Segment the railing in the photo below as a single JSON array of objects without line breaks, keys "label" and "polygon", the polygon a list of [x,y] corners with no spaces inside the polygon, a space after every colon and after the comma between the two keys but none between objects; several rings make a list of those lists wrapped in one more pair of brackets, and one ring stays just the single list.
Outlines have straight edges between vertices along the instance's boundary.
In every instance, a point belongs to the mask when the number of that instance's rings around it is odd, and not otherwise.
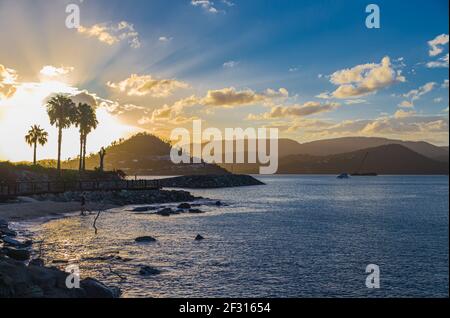
[{"label": "railing", "polygon": [[72,182],[54,181],[42,181],[6,183],[0,183],[0,197],[7,197],[26,196],[44,194],[54,194],[63,193],[69,191],[83,191],[87,192],[92,191],[109,191],[132,190],[155,190],[161,188],[159,180],[129,180],[107,181],[96,181],[76,181]]}]

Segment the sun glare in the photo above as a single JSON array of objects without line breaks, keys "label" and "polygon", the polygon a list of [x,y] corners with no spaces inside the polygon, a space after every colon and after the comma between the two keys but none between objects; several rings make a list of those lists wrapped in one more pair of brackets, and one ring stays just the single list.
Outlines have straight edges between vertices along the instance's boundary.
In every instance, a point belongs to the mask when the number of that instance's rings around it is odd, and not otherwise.
[{"label": "sun glare", "polygon": [[[26,133],[32,125],[39,125],[49,133],[49,139],[45,147],[40,147],[38,151],[38,159],[43,159],[56,158],[57,150],[57,138],[56,127],[50,125],[45,106],[46,99],[53,94],[58,93],[62,93],[73,94],[79,92],[76,88],[70,86],[62,81],[50,80],[42,80],[41,82],[31,83],[23,83],[17,87],[17,91],[11,99],[0,100],[0,160],[4,160],[19,161],[32,159],[32,153],[30,148],[25,142],[24,137]],[[127,137],[136,131],[134,127],[123,125],[112,115],[105,109],[98,108],[97,113],[99,124],[97,129],[89,135],[87,147],[87,152],[96,152],[103,146],[108,145],[113,141],[123,137]],[[76,157],[79,147],[79,135],[78,130],[74,127],[64,130],[62,152],[63,158]]]}]

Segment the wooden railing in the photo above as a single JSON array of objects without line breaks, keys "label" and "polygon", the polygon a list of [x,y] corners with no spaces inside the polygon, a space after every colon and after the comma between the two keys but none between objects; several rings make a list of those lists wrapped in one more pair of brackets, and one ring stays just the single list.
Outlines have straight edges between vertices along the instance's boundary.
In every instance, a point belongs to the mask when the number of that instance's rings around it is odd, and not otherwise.
[{"label": "wooden railing", "polygon": [[37,195],[42,194],[54,194],[63,193],[69,191],[83,191],[87,192],[92,191],[109,191],[132,190],[153,190],[160,189],[161,187],[158,180],[129,180],[107,181],[98,181],[76,181],[72,182],[54,181],[40,181],[26,182],[4,183],[0,182],[0,198]]}]

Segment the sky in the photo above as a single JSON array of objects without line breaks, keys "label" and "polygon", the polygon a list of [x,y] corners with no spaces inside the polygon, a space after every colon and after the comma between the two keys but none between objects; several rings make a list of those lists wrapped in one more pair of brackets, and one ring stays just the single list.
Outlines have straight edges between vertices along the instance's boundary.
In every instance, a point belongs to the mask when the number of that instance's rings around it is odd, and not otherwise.
[{"label": "sky", "polygon": [[[88,152],[95,152],[112,141],[146,131],[168,139],[173,128],[191,128],[193,119],[202,119],[204,127],[230,128],[265,127],[278,128],[281,137],[294,139],[300,142],[349,136],[373,136],[409,140],[423,140],[439,145],[448,145],[449,51],[448,0],[416,1],[307,0],[303,1],[285,0],[135,0],[131,1],[107,0],[0,0],[0,160],[30,160],[33,150],[24,142],[24,136],[31,125],[38,124],[49,132],[49,143],[38,151],[38,158],[56,158],[56,128],[50,125],[45,108],[47,98],[57,93],[70,94],[76,102],[88,102],[95,107],[101,125],[88,137]],[[80,138],[75,127],[64,131],[63,158],[76,156]],[[380,28],[366,28],[366,5],[374,2],[380,9]],[[80,26],[67,28],[67,5],[76,4],[80,11]]]}]

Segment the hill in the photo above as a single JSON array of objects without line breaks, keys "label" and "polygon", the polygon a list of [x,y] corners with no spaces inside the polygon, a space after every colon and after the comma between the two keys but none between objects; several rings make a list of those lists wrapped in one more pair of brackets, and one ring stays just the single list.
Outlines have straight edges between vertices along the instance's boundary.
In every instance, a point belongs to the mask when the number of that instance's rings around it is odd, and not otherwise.
[{"label": "hill", "polygon": [[[170,143],[166,142],[155,136],[149,134],[141,133],[119,143],[115,143],[106,148],[105,169],[110,171],[117,170],[121,170],[128,175],[178,175],[219,174],[228,174],[226,170],[216,165],[210,164],[174,164],[171,160],[170,155],[171,147]],[[86,158],[86,168],[92,170],[99,167],[99,156],[95,154]],[[75,159],[63,164],[63,167],[69,169],[78,169],[78,160]]]},{"label": "hill", "polygon": [[320,156],[324,156],[355,151],[363,149],[395,144],[401,145],[415,152],[432,159],[440,157],[448,156],[448,148],[436,146],[426,142],[421,141],[415,142],[373,137],[343,137],[345,138],[330,139],[317,141],[301,144],[296,150],[298,154],[306,154]]},{"label": "hill", "polygon": [[[358,172],[362,173],[375,172],[379,174],[415,174],[419,175],[430,174],[448,174],[448,164],[431,159],[413,151],[403,145],[392,144],[366,149],[347,153],[324,156],[298,155],[288,156],[280,160],[278,174],[337,174],[345,172],[350,173]],[[368,155],[366,160],[360,171],[358,171],[367,153]]]}]

